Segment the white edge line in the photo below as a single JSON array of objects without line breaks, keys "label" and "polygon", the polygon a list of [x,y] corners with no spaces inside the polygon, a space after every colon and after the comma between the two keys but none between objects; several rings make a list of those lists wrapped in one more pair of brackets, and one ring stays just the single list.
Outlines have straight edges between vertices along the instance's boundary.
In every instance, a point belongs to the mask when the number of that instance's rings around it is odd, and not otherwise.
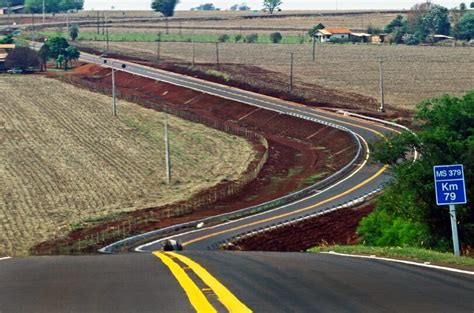
[{"label": "white edge line", "polygon": [[2,257],[1,259],[0,257],[0,261],[5,260],[11,259],[11,257]]},{"label": "white edge line", "polygon": [[[355,175],[365,167],[368,161],[368,156],[366,158],[359,168],[350,175],[343,180],[339,181],[316,194],[307,197],[299,200],[295,202],[284,205],[271,210],[248,216],[239,219],[216,225],[209,227],[198,229],[183,233],[174,235],[156,240],[139,246],[134,249],[137,252],[150,252],[142,249],[159,243],[166,240],[191,234],[202,231],[213,229],[242,221],[248,219],[281,210],[287,207],[304,201],[317,196],[337,186],[347,180],[351,178]],[[366,146],[367,150],[367,154],[371,154],[367,142],[359,135],[358,135],[363,141]]]},{"label": "white edge line", "polygon": [[372,259],[390,262],[399,263],[417,266],[435,269],[447,271],[464,274],[470,275],[474,275],[474,272],[472,271],[461,270],[453,268],[441,266],[422,263],[415,262],[411,261],[400,260],[388,258],[373,256],[368,256],[348,254],[338,253],[331,251],[329,252],[320,252],[320,253],[347,257],[358,258],[368,259]]}]

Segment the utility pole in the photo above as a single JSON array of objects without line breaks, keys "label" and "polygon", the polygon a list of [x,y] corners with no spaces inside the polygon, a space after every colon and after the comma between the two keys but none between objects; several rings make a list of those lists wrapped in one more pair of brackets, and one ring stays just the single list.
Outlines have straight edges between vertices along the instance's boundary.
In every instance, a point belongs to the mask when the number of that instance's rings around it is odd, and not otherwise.
[{"label": "utility pole", "polygon": [[105,33],[106,23],[105,12],[102,12],[102,35],[106,34]]},{"label": "utility pole", "polygon": [[35,22],[34,11],[32,14],[32,35],[33,49],[37,48],[36,47],[36,44],[35,39],[36,41],[36,35]]},{"label": "utility pole", "polygon": [[97,12],[97,22],[96,20],[97,24],[97,35],[101,34],[100,33],[100,14],[101,13]]},{"label": "utility pole", "polygon": [[66,31],[69,32],[69,10],[67,10],[66,15]]},{"label": "utility pole", "polygon": [[384,94],[384,72],[383,61],[381,57],[379,61],[380,83],[380,106],[379,110],[380,112],[384,112],[385,111]]},{"label": "utility pole", "polygon": [[115,65],[113,61],[112,64],[112,68],[111,66],[112,72],[112,112],[114,117],[118,116],[117,115],[116,98],[116,92],[115,73]]},{"label": "utility pole", "polygon": [[110,46],[109,45],[109,31],[108,26],[107,24],[106,31],[106,41],[107,53],[109,53]]},{"label": "utility pole", "polygon": [[217,66],[217,70],[220,71],[220,67],[219,52],[219,44],[220,43],[216,42],[216,58]]},{"label": "utility pole", "polygon": [[195,65],[195,49],[194,34],[192,37],[192,66],[194,69]]},{"label": "utility pole", "polygon": [[316,39],[313,35],[313,40],[312,55],[312,61],[315,62],[316,46]]},{"label": "utility pole", "polygon": [[289,90],[290,94],[293,90],[293,76],[294,60],[294,53],[291,53],[290,64],[290,75]]},{"label": "utility pole", "polygon": [[157,62],[160,62],[161,54],[160,56],[161,52],[161,32],[158,33],[157,42]]},{"label": "utility pole", "polygon": [[166,181],[167,185],[169,185],[171,181],[171,169],[170,150],[169,136],[168,127],[168,117],[166,113],[165,115],[164,128],[165,135],[164,133],[165,146],[165,150],[166,170]]}]

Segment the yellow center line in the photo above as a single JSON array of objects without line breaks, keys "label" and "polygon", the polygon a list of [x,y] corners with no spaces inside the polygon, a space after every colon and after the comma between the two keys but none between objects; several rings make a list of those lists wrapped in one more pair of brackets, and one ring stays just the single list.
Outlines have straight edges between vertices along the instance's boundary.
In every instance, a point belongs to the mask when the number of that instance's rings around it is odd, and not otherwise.
[{"label": "yellow center line", "polygon": [[310,206],[294,211],[283,214],[243,225],[206,235],[193,239],[183,243],[183,246],[186,246],[195,242],[214,237],[223,234],[237,230],[247,227],[252,226],[282,218],[307,211],[324,204],[342,197],[366,185],[381,175],[389,167],[386,165],[375,174],[359,184],[339,194]]},{"label": "yellow center line", "polygon": [[211,304],[199,288],[191,279],[182,268],[169,257],[161,252],[154,252],[153,254],[161,260],[169,269],[175,277],[181,286],[184,290],[191,304],[198,313],[217,313],[217,311]]},{"label": "yellow center line", "polygon": [[230,313],[251,313],[252,311],[221,283],[204,268],[200,265],[194,261],[189,258],[179,254],[172,252],[166,252],[166,254],[176,258],[183,263],[190,267],[199,278],[208,286],[209,286],[218,298],[219,300],[226,308]]}]

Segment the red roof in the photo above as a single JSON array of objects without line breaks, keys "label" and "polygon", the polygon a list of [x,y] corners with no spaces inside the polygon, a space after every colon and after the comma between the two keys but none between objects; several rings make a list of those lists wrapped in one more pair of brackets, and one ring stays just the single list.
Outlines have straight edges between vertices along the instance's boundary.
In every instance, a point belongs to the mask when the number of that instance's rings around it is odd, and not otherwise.
[{"label": "red roof", "polygon": [[347,28],[325,28],[326,31],[331,33],[332,34],[351,34],[351,30]]}]

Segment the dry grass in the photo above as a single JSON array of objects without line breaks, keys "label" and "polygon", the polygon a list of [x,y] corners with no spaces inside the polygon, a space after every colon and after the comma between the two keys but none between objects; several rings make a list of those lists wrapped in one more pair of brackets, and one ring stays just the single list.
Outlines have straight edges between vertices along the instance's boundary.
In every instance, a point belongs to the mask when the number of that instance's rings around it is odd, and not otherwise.
[{"label": "dry grass", "polygon": [[[403,46],[356,45],[348,44],[341,45],[325,44],[317,46],[317,62],[311,62],[311,45],[235,44],[220,44],[219,51],[221,63],[243,64],[257,66],[276,72],[285,82],[289,72],[290,51],[295,53],[295,76],[297,85],[314,84],[341,91],[348,91],[379,98],[379,57],[384,58],[386,102],[392,107],[413,109],[416,104],[425,99],[448,93],[460,95],[474,88],[474,54],[471,47],[460,47]],[[151,58],[156,54],[156,43],[122,42],[110,44],[114,50],[136,55],[140,55]],[[177,58],[190,62],[192,55],[192,43],[161,43],[162,57]],[[215,63],[215,44],[195,43],[196,63]],[[94,42],[89,44],[104,47],[103,43]]]},{"label": "dry grass", "polygon": [[163,114],[142,108],[137,105],[123,101],[119,101],[119,119],[112,118],[109,97],[79,89],[57,81],[37,76],[0,76],[0,138],[2,148],[0,152],[0,255],[25,255],[29,247],[48,239],[66,234],[72,224],[91,217],[99,217],[114,213],[161,205],[185,199],[224,180],[236,180],[245,170],[254,157],[252,145],[243,139],[205,127],[201,125],[170,117],[173,171],[173,183],[169,187],[164,182]]}]

